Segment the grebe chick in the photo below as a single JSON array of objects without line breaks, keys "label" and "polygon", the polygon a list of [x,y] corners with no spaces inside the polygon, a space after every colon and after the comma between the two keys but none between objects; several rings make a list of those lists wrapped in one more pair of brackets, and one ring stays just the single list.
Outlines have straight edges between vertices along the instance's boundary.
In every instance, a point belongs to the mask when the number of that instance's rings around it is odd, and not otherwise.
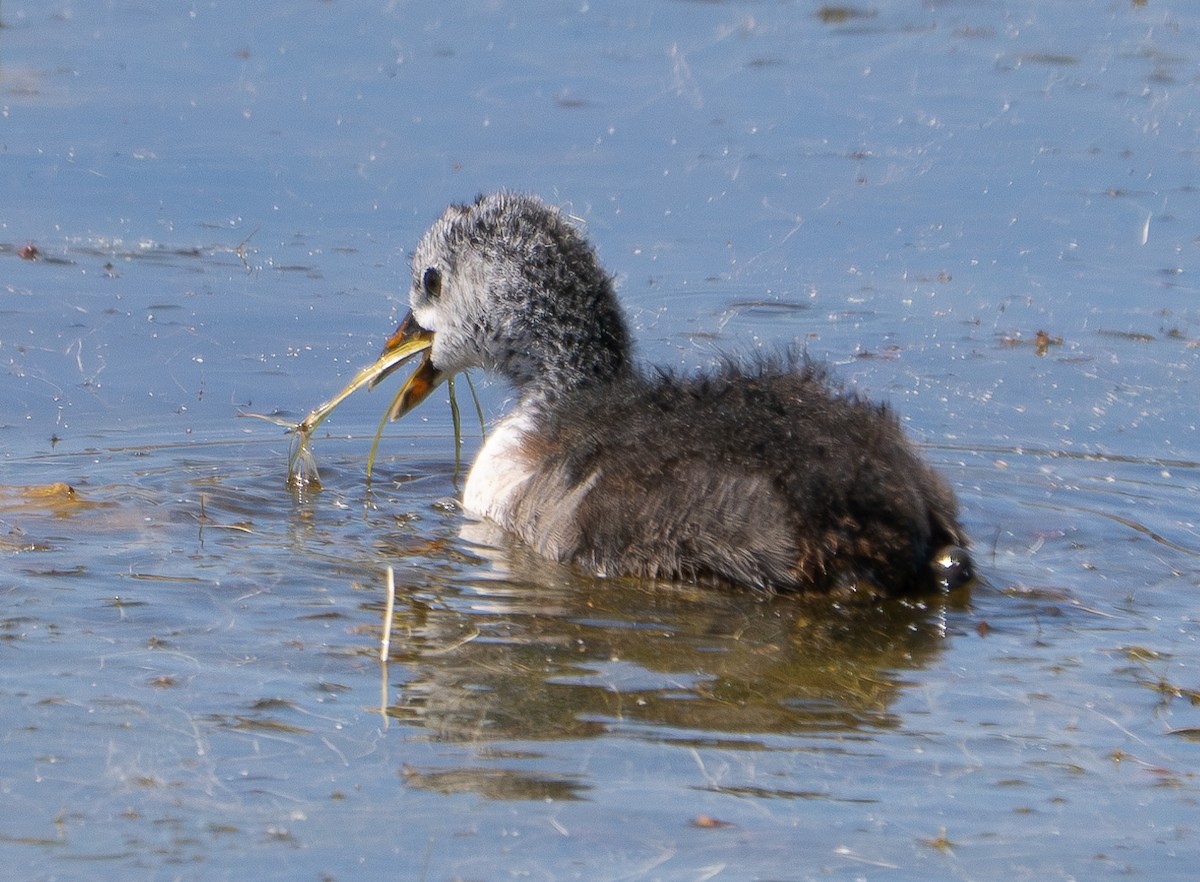
[{"label": "grebe chick", "polygon": [[412,258],[411,310],[383,352],[425,342],[422,360],[397,399],[393,420],[417,405],[443,378],[476,366],[501,375],[515,388],[516,405],[489,434],[470,471],[462,500],[468,513],[491,519],[548,558],[577,565],[595,574],[731,584],[769,590],[864,590],[900,593],[932,585],[957,585],[971,576],[952,490],[921,458],[888,409],[837,388],[822,368],[799,356],[741,364],[730,360],[712,374],[682,377],[633,367],[629,332],[609,278],[582,234],[555,209],[533,196],[502,192],[449,208],[421,239]]}]

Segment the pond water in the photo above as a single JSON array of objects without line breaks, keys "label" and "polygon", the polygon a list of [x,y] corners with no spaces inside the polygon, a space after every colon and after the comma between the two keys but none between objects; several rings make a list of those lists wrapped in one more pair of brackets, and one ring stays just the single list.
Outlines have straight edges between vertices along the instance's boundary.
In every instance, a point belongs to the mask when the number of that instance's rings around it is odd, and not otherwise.
[{"label": "pond water", "polygon": [[[7,2],[0,11],[0,859],[14,878],[557,880],[1193,879],[1200,854],[1200,348],[1200,8],[1188,0],[549,3],[291,2],[250,9],[234,2]],[[365,464],[388,391],[353,396],[323,427],[315,448],[325,486],[302,494],[285,487],[288,436],[244,411],[297,420],[375,356],[405,306],[408,250],[445,204],[503,186],[536,191],[576,215],[616,277],[645,361],[695,370],[718,356],[800,341],[854,387],[891,402],[958,493],[983,579],[964,593],[856,610],[815,601],[588,579],[467,528],[455,505],[454,435],[443,395],[384,432],[371,489]],[[389,566],[398,586],[389,661],[378,661]],[[482,409],[494,419],[509,393],[477,377]]]}]

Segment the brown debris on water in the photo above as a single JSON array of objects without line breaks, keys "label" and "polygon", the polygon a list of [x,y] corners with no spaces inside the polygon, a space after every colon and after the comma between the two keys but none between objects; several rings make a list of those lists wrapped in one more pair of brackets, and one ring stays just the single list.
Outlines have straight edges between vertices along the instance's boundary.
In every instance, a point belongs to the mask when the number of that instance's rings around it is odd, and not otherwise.
[{"label": "brown debris on water", "polygon": [[736,826],[734,823],[722,820],[706,815],[699,815],[690,822],[691,826],[704,829],[721,829],[730,828]]},{"label": "brown debris on water", "polygon": [[874,18],[877,14],[876,10],[840,5],[823,5],[815,12],[815,17],[825,24],[843,24],[852,20]]},{"label": "brown debris on water", "polygon": [[1045,356],[1051,347],[1063,346],[1064,341],[1061,336],[1052,335],[1043,329],[1038,329],[1031,342],[1018,333],[1000,335],[999,340],[1000,345],[1006,348],[1016,348],[1032,342],[1035,354],[1039,357]]}]

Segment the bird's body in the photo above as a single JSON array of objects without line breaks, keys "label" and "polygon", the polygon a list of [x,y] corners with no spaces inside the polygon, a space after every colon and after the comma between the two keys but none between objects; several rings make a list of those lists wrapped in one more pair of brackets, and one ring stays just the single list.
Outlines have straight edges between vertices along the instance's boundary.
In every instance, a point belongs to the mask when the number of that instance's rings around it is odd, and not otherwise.
[{"label": "bird's body", "polygon": [[428,339],[425,359],[401,396],[394,417],[416,405],[443,375],[478,366],[503,375],[517,391],[516,407],[493,429],[470,471],[463,502],[468,512],[491,519],[548,558],[577,565],[595,574],[736,584],[771,590],[852,589],[864,584],[891,593],[933,584],[937,558],[953,550],[939,580],[958,583],[970,573],[951,489],[920,457],[889,410],[832,385],[823,368],[795,355],[743,365],[729,359],[716,373],[684,377],[635,369],[632,362],[628,332],[609,279],[583,237],[560,213],[533,197],[499,192],[467,206],[452,206],[422,239],[413,257],[412,313],[388,346]]}]

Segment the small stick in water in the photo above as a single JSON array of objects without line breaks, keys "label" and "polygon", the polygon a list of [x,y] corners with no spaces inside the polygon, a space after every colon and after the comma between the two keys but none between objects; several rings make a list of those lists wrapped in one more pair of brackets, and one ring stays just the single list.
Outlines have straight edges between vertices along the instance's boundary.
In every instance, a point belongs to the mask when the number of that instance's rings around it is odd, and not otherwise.
[{"label": "small stick in water", "polygon": [[388,660],[390,652],[390,644],[393,621],[395,598],[395,585],[393,568],[388,566],[386,572],[386,588],[387,592],[380,652],[380,659],[383,663]]}]

